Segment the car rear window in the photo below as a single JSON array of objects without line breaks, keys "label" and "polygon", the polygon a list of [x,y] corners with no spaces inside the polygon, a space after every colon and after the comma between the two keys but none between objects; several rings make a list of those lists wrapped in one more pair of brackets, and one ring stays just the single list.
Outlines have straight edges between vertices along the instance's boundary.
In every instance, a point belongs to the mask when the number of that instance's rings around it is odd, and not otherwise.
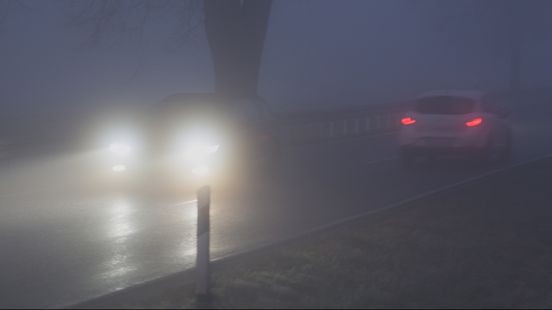
[{"label": "car rear window", "polygon": [[422,98],[417,101],[415,105],[415,111],[419,113],[426,114],[453,115],[460,115],[467,114],[473,112],[475,105],[474,100],[465,97],[451,96],[435,96],[429,97]]}]

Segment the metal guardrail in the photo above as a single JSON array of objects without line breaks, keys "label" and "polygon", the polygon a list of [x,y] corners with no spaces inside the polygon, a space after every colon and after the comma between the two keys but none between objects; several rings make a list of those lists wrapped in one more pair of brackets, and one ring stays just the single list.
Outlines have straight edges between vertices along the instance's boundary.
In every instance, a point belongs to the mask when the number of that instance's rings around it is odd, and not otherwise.
[{"label": "metal guardrail", "polygon": [[281,138],[285,141],[292,144],[313,142],[359,136],[363,136],[395,131],[400,125],[399,121],[406,109],[406,104],[403,103],[399,104],[377,105],[353,109],[327,111],[315,111],[293,115],[279,116],[279,133]]}]

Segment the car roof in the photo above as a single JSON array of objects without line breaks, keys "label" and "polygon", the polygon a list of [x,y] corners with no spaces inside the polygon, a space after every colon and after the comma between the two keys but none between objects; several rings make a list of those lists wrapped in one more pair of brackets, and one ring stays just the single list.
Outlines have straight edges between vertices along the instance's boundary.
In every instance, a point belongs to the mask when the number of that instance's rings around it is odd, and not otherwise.
[{"label": "car roof", "polygon": [[167,117],[180,117],[185,114],[192,115],[208,115],[228,118],[235,117],[239,117],[245,115],[252,115],[249,113],[255,113],[257,107],[263,108],[266,103],[262,97],[256,96],[249,98],[226,98],[213,93],[176,93],[167,97],[158,103],[149,107],[148,116],[154,119],[160,117],[164,119]]},{"label": "car roof", "polygon": [[483,91],[475,90],[435,90],[433,91],[427,92],[420,95],[416,98],[418,99],[430,97],[441,96],[448,96],[463,97],[472,99],[476,101],[480,100],[487,95],[487,93]]}]

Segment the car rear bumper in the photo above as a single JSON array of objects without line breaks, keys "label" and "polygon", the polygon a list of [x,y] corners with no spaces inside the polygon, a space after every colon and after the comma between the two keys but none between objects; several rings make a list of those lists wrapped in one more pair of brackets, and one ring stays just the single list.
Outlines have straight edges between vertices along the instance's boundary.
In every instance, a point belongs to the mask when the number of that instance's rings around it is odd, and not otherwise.
[{"label": "car rear bumper", "polygon": [[441,147],[437,146],[419,147],[421,146],[401,146],[400,151],[403,155],[416,156],[435,156],[458,157],[470,157],[479,156],[486,153],[487,148],[483,147],[456,147],[452,146],[448,147],[442,146]]},{"label": "car rear bumper", "polygon": [[478,150],[485,149],[489,141],[490,133],[486,130],[468,131],[455,134],[439,133],[420,133],[412,131],[402,131],[399,135],[399,146],[402,148],[412,149],[421,151],[426,150],[432,151],[451,150]]}]

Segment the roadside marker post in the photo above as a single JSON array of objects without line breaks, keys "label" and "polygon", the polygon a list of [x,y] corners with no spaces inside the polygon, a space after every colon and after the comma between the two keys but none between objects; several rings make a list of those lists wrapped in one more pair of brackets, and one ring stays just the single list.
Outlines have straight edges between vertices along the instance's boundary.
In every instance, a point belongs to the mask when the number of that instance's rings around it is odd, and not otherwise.
[{"label": "roadside marker post", "polygon": [[209,298],[210,294],[210,210],[211,190],[209,186],[204,186],[198,190],[197,195],[198,216],[197,231],[197,258],[196,262],[197,280],[196,295],[199,300],[205,300]]}]

